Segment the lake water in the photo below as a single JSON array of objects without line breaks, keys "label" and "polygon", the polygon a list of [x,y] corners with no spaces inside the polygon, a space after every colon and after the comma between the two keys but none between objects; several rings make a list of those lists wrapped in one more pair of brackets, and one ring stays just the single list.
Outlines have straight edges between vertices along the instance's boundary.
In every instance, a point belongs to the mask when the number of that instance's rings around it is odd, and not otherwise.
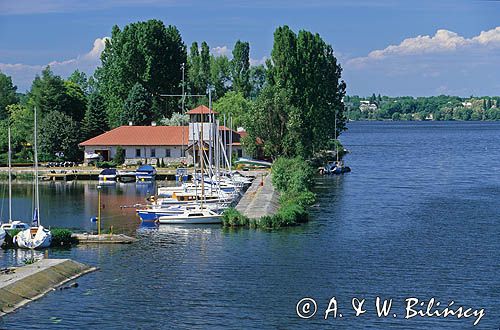
[{"label": "lake water", "polygon": [[[498,329],[500,321],[500,123],[421,122],[406,123],[352,122],[341,140],[352,153],[345,159],[353,171],[345,176],[320,178],[317,183],[318,203],[311,210],[311,222],[300,227],[272,232],[249,230],[226,231],[217,226],[164,226],[157,230],[142,228],[132,209],[119,207],[142,202],[152,187],[131,184],[105,188],[102,192],[104,227],[138,236],[137,244],[121,246],[80,246],[65,250],[51,249],[48,253],[50,257],[69,258],[100,267],[100,271],[78,278],[79,287],[54,292],[0,320],[0,328],[17,329],[61,329],[254,328],[290,329],[307,328],[373,328],[452,329],[471,328],[475,319],[404,317],[405,298],[414,297],[427,301],[434,297],[445,308],[451,300],[457,306],[485,308],[485,314],[476,329]],[[42,188],[42,221],[47,225],[92,230],[89,218],[96,214],[97,200],[96,183],[43,183]],[[30,219],[32,185],[16,183],[14,204],[16,218]],[[310,319],[300,319],[296,313],[296,304],[302,297],[313,297],[317,303],[318,313]],[[7,250],[0,253],[0,266],[20,263],[30,252]],[[388,318],[377,318],[374,301],[378,296],[384,299],[393,298],[393,307]],[[365,300],[365,314],[355,318],[351,303],[353,296]],[[339,317],[323,319],[329,300],[336,297]],[[1,213],[4,220],[7,206],[4,198]],[[5,185],[0,185],[0,193],[5,193]]]}]

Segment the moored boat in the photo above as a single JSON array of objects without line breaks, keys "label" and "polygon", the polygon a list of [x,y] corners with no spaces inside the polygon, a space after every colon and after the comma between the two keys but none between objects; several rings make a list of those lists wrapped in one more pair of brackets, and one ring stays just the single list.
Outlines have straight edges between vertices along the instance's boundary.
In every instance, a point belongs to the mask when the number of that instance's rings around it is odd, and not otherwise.
[{"label": "moored boat", "polygon": [[181,214],[177,215],[167,216],[160,216],[157,221],[161,224],[218,224],[222,222],[222,215],[215,212],[206,208],[195,207],[197,208],[187,210]]},{"label": "moored boat", "polygon": [[13,240],[16,245],[21,248],[35,249],[38,248],[45,248],[50,246],[52,239],[52,233],[47,229],[42,226],[40,222],[39,199],[38,167],[37,137],[37,113],[35,107],[34,112],[34,146],[35,188],[34,203],[35,207],[34,212],[32,225],[31,227],[20,232],[15,236]]},{"label": "moored boat", "polygon": [[113,168],[108,168],[110,169],[104,169],[99,175],[99,182],[100,184],[115,183],[117,178],[117,170]]},{"label": "moored boat", "polygon": [[155,179],[157,172],[155,168],[153,166],[149,165],[141,165],[136,171],[136,179],[138,182],[151,181],[155,180]]}]

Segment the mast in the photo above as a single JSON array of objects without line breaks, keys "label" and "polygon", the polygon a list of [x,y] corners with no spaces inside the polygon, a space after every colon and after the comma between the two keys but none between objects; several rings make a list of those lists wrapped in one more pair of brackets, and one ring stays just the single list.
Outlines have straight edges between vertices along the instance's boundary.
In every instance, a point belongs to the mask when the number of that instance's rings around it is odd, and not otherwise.
[{"label": "mast", "polygon": [[35,203],[36,213],[38,225],[39,227],[41,224],[40,216],[39,203],[39,194],[38,173],[38,161],[37,140],[37,111],[35,106],[34,111],[34,153],[35,181]]},{"label": "mast", "polygon": [[335,109],[335,126],[334,130],[335,142],[336,160],[336,161],[338,165],[339,159],[337,137],[337,112]]},{"label": "mast", "polygon": [[[181,114],[184,115],[185,107],[185,82],[185,64],[183,63],[181,64],[182,74],[182,103]],[[182,129],[182,138],[181,155],[181,159],[185,157],[184,140],[184,129]],[[188,135],[188,139],[189,141],[189,137]],[[182,127],[182,122],[181,125]]]},{"label": "mast", "polygon": [[233,135],[233,123],[232,116],[230,116],[229,119],[230,136],[229,139],[230,139],[229,146],[229,172],[232,178],[232,153]]},{"label": "mast", "polygon": [[[203,152],[204,154],[203,138],[203,134],[204,118],[203,107],[201,113],[201,133],[199,139],[200,137],[201,151],[200,155],[201,173],[201,192],[202,196],[201,197],[201,208],[203,208],[204,192],[204,157]],[[209,88],[209,100],[211,97],[211,92]],[[210,113],[210,107],[208,112]]]},{"label": "mast", "polygon": [[10,126],[9,124],[8,131],[8,176],[9,196],[9,223],[13,222],[12,221],[12,192],[11,165],[11,152],[12,154],[11,147],[11,131]]}]

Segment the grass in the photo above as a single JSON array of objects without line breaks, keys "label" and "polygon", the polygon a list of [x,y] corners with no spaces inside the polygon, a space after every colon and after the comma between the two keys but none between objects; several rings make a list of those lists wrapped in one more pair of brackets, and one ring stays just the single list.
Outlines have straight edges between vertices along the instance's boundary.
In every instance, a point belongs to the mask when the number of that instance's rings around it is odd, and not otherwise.
[{"label": "grass", "polygon": [[307,207],[314,203],[316,196],[311,190],[314,183],[314,171],[313,167],[301,158],[280,158],[273,164],[272,171],[272,182],[274,187],[280,194],[280,206],[277,212],[273,215],[264,216],[259,219],[255,220],[250,219],[233,208],[227,209],[223,215],[223,226],[231,228],[238,227],[257,228],[270,230],[294,226],[307,222],[309,218],[308,216]]}]

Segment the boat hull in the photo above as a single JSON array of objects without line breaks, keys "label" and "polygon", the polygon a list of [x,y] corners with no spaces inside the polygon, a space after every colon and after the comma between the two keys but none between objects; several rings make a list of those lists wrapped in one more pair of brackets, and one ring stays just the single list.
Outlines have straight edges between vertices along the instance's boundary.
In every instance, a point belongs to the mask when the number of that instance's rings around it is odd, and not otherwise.
[{"label": "boat hull", "polygon": [[35,235],[33,236],[31,232],[33,228],[30,228],[20,232],[14,237],[14,242],[19,248],[28,249],[39,249],[46,248],[50,247],[52,240],[52,235],[49,230],[46,229],[41,226],[39,226]]},{"label": "boat hull", "polygon": [[157,221],[161,224],[218,224],[222,223],[222,219],[220,215],[213,215],[215,216],[205,217],[181,217],[173,216],[159,217]]}]

